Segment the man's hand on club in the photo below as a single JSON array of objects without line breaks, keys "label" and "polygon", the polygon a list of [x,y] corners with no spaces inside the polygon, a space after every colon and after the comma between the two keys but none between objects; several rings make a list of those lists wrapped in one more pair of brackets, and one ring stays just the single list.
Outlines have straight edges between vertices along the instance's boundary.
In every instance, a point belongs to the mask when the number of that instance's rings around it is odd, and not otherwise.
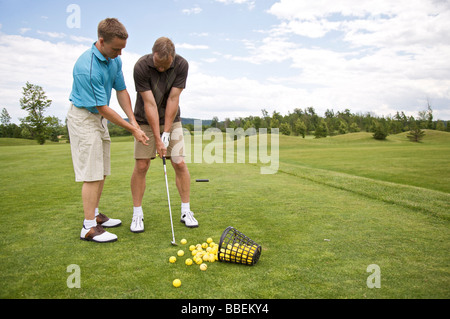
[{"label": "man's hand on club", "polygon": [[158,154],[159,154],[161,158],[166,156],[167,152],[167,149],[164,144],[162,140],[160,139],[158,140],[157,138],[156,145],[156,150]]}]

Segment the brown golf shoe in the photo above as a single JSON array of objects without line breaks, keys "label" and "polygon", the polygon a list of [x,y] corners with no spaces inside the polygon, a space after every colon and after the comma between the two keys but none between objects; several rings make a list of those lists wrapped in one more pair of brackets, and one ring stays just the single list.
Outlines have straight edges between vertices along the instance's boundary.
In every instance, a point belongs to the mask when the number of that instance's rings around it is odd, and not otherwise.
[{"label": "brown golf shoe", "polygon": [[88,241],[92,241],[100,243],[112,242],[117,240],[117,236],[104,230],[102,226],[98,224],[98,225],[89,229],[87,229],[83,227],[81,231],[80,238],[80,239]]},{"label": "brown golf shoe", "polygon": [[101,227],[108,228],[117,227],[121,225],[121,220],[117,219],[108,218],[107,216],[101,213],[96,216],[96,218],[97,224],[103,226]]}]

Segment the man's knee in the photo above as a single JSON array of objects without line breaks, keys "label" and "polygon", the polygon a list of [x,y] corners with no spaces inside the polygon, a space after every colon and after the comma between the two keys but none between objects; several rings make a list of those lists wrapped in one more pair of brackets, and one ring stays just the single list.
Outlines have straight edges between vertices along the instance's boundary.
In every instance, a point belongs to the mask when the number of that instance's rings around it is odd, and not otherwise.
[{"label": "man's knee", "polygon": [[136,159],[135,164],[135,171],[140,174],[146,174],[149,168],[150,164],[150,159]]},{"label": "man's knee", "polygon": [[183,157],[182,157],[176,156],[178,157],[172,157],[171,159],[172,165],[177,172],[183,172],[188,171],[188,169]]}]

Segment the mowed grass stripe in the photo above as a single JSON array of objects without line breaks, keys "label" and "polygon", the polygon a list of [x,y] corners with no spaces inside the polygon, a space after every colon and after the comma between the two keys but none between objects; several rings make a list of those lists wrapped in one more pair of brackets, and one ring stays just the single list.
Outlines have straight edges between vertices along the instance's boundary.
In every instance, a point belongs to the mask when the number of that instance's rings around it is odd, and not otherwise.
[{"label": "mowed grass stripe", "polygon": [[421,211],[430,215],[446,220],[450,220],[450,194],[446,193],[418,187],[387,182],[338,172],[284,163],[281,166],[280,172],[328,186],[343,190],[391,204],[399,205],[411,209]]},{"label": "mowed grass stripe", "polygon": [[430,189],[450,193],[450,133],[446,132],[426,130],[426,134],[423,142],[417,143],[410,142],[406,137],[406,133],[389,136],[386,141],[380,141],[374,140],[371,133],[362,132],[317,139],[305,139],[294,137],[280,136],[280,160],[284,163],[293,164],[332,171],[384,181]]}]

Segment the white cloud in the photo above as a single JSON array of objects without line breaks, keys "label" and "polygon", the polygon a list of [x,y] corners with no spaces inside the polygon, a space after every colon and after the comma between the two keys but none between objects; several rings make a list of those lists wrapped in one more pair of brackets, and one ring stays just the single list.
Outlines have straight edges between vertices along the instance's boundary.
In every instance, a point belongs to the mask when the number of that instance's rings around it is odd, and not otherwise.
[{"label": "white cloud", "polygon": [[335,29],[339,23],[334,22],[330,22],[325,19],[318,20],[311,21],[305,20],[302,21],[298,20],[292,20],[287,23],[283,23],[278,27],[277,31],[281,33],[287,33],[291,32],[295,34],[307,37],[314,38],[320,38],[326,35],[330,31]]},{"label": "white cloud", "polygon": [[70,93],[73,63],[78,57],[88,47],[80,45],[70,45],[62,42],[57,44],[29,37],[14,35],[6,35],[0,33],[0,55],[9,57],[7,60],[3,59],[0,63],[0,72],[3,76],[0,79],[0,86],[2,90],[0,97],[0,106],[7,109],[12,118],[12,121],[18,123],[19,118],[26,116],[26,113],[20,108],[19,99],[21,98],[22,88],[28,82],[42,86],[48,98],[53,100],[52,106],[48,110],[48,115],[54,115],[64,119],[68,106],[68,97]]},{"label": "white cloud", "polygon": [[187,9],[183,9],[182,12],[184,14],[190,15],[193,14],[198,14],[202,12],[202,9],[199,7],[195,7],[193,8]]},{"label": "white cloud", "polygon": [[[0,63],[0,84],[2,91],[0,98],[0,107],[8,110],[13,122],[19,123],[19,118],[26,117],[26,112],[21,110],[19,101],[24,87],[27,81],[42,86],[48,97],[53,101],[51,107],[47,109],[45,114],[55,116],[64,121],[70,103],[68,99],[72,88],[72,72],[74,64],[80,55],[92,45],[70,44],[63,42],[54,43],[29,37],[0,34],[0,56],[9,56],[7,60],[3,59]],[[140,55],[124,51],[122,56],[124,76],[132,101],[136,98],[133,78],[133,68]],[[113,94],[110,106],[123,116],[125,116]]]},{"label": "white cloud", "polygon": [[[72,85],[72,74],[73,66],[79,55],[90,47],[85,45],[74,45],[61,42],[57,43],[21,36],[16,36],[0,34],[0,55],[11,57],[7,60],[0,61],[0,73],[4,75],[0,80],[0,86],[2,90],[0,97],[0,108],[6,107],[14,122],[18,123],[19,118],[26,116],[26,112],[20,109],[19,101],[23,87],[27,81],[42,86],[48,98],[53,100],[51,107],[46,111],[46,115],[54,115],[64,121],[69,105],[68,99]],[[221,120],[227,117],[234,119],[239,116],[260,115],[260,109],[265,108],[271,111],[275,110],[287,113],[292,105],[292,99],[305,100],[306,91],[299,89],[292,89],[278,83],[262,84],[258,81],[245,78],[228,79],[220,76],[210,76],[202,73],[200,65],[194,61],[190,61],[190,67],[187,88],[183,93],[180,101],[182,116],[209,119],[217,115]],[[134,65],[141,55],[124,50],[122,55],[124,76],[133,106],[136,98],[133,76]],[[125,117],[113,93],[110,106],[120,114]],[[13,52],[21,52],[20,57]]]},{"label": "white cloud", "polygon": [[70,36],[70,39],[76,42],[81,43],[86,43],[91,44],[95,42],[96,40],[92,38],[85,37],[79,36],[72,36],[74,35]]},{"label": "white cloud", "polygon": [[[228,50],[220,50],[211,43],[207,33],[189,34],[203,37],[202,44],[178,43],[175,48],[185,50],[211,50],[214,57],[195,55],[195,60],[191,60],[188,81],[180,101],[182,116],[209,119],[217,115],[220,119],[261,115],[261,108],[286,114],[297,107],[303,108],[313,106],[320,115],[328,108],[338,111],[348,108],[353,112],[373,112],[379,115],[386,115],[405,110],[407,114],[417,116],[417,111],[425,109],[427,97],[431,99],[434,118],[450,119],[450,65],[446,58],[450,55],[450,38],[446,35],[450,27],[450,6],[447,2],[419,1],[360,1],[346,0],[324,1],[296,1],[280,0],[270,8],[269,13],[279,19],[278,24],[259,32],[258,37],[235,40]],[[0,55],[9,57],[0,61],[0,88],[0,108],[6,107],[14,122],[25,115],[18,104],[25,81],[42,86],[53,103],[47,114],[65,118],[69,104],[68,97],[71,90],[73,65],[81,53],[92,45],[94,39],[68,37],[56,32],[49,42],[24,36],[5,35],[0,32]],[[132,69],[141,55],[125,50],[122,56],[124,76],[133,105],[136,97]],[[285,68],[267,78],[253,78],[249,75],[230,78],[223,76],[231,65],[241,69],[243,74],[248,74],[245,66],[274,70],[278,67]],[[225,4],[254,5],[255,1],[237,0],[216,0]],[[113,95],[110,106],[124,116]],[[246,53],[236,54],[233,46],[245,49]],[[71,39],[79,44],[70,44],[62,42]]]},{"label": "white cloud", "polygon": [[185,43],[179,43],[174,46],[178,49],[196,50],[205,50],[209,48],[207,45],[197,45]]},{"label": "white cloud", "polygon": [[315,20],[323,18],[329,18],[334,14],[338,14],[346,17],[357,18],[362,18],[370,16],[378,16],[382,14],[392,16],[404,10],[408,10],[412,6],[417,6],[424,1],[416,0],[396,0],[398,1],[382,0],[375,1],[367,0],[362,0],[358,1],[350,0],[336,0],[332,1],[326,0],[317,0],[312,2],[293,0],[280,0],[271,7],[268,12],[275,15],[277,18],[290,20],[294,19],[305,20]]},{"label": "white cloud", "polygon": [[305,100],[307,93],[304,89],[296,89],[287,87],[281,84],[263,84],[258,81],[243,77],[240,78],[230,79],[220,76],[212,76],[203,74],[196,69],[193,69],[189,76],[187,88],[183,93],[180,101],[182,116],[204,119],[210,119],[215,116],[222,120],[226,118],[246,117],[251,115],[256,116],[261,116],[261,109],[265,108],[271,113],[275,110],[284,114],[292,110],[293,101],[300,101]]},{"label": "white cloud", "polygon": [[[450,39],[447,34],[450,29],[450,6],[447,2],[425,1],[378,1],[362,0],[357,2],[350,0],[340,0],[332,1],[320,0],[312,2],[289,0],[280,0],[269,9],[268,13],[275,15],[281,22],[272,28],[265,39],[248,46],[250,56],[232,58],[255,63],[272,63],[290,61],[292,69],[298,69],[298,75],[277,79],[287,85],[309,88],[308,100],[321,108],[330,107],[339,108],[345,105],[352,110],[371,110],[381,115],[388,110],[423,109],[427,97],[448,101],[450,97],[450,66],[448,59],[442,58],[450,55]],[[441,103],[434,112],[444,118],[450,118],[450,112],[447,105]],[[331,40],[324,38],[331,31],[339,32],[341,36],[336,36]],[[298,35],[315,40],[307,45],[302,41],[298,41]],[[338,44],[340,49],[333,49]]]},{"label": "white cloud", "polygon": [[320,0],[310,2],[291,0],[280,0],[267,11],[281,20],[280,25],[272,30],[278,34],[295,34],[313,38],[323,37],[332,30],[343,32],[345,36],[344,40],[354,47],[367,46],[383,47],[390,46],[403,49],[412,45],[432,45],[438,43],[450,44],[450,40],[447,35],[450,25],[450,6],[446,1],[400,0],[396,1],[384,0],[377,1],[365,0],[358,1],[348,0],[338,0],[334,1]]},{"label": "white cloud", "polygon": [[218,59],[216,58],[205,58],[201,60],[208,63],[213,63],[218,61]]},{"label": "white cloud", "polygon": [[[424,51],[418,62],[424,70],[415,67],[415,62],[407,54],[400,59],[387,50],[379,50],[377,54],[364,57],[354,56],[350,53],[340,53],[318,48],[309,49],[284,41],[279,42],[266,40],[261,46],[254,44],[254,55],[261,64],[277,59],[275,48],[280,45],[283,49],[281,56],[292,61],[292,68],[299,71],[299,76],[283,77],[273,77],[264,81],[244,77],[230,78],[205,74],[200,63],[191,60],[187,86],[183,93],[180,101],[182,116],[209,119],[217,115],[220,119],[261,115],[261,109],[267,109],[270,113],[275,110],[284,114],[298,107],[314,106],[318,114],[323,114],[327,108],[341,110],[348,107],[353,112],[374,112],[379,115],[387,115],[401,109],[402,103],[418,107],[409,114],[416,116],[418,110],[423,110],[428,96],[433,99],[450,99],[449,78],[447,71],[440,69],[436,56],[449,56],[450,52],[444,47],[438,52]],[[6,61],[0,62],[0,73],[6,75],[0,79],[2,90],[0,97],[0,108],[6,107],[14,122],[18,122],[18,118],[26,115],[20,108],[19,104],[22,88],[27,81],[42,86],[53,103],[46,114],[56,116],[64,121],[69,103],[68,99],[72,84],[72,69],[76,60],[90,45],[76,45],[64,43],[55,43],[26,37],[0,34],[0,55],[11,57]],[[133,78],[133,67],[141,55],[124,50],[122,57],[125,80],[134,106],[136,96]],[[450,114],[442,110],[438,112],[433,107],[435,118],[449,119]],[[111,100],[111,107],[124,116],[114,95]],[[260,47],[272,54],[256,56]],[[431,69],[435,72],[432,76],[422,76]],[[22,52],[21,56],[15,55],[14,52]]]},{"label": "white cloud", "polygon": [[55,38],[60,39],[65,37],[66,35],[66,34],[58,32],[47,32],[38,30],[37,33],[43,35],[53,38]]},{"label": "white cloud", "polygon": [[269,36],[260,41],[244,40],[241,41],[247,49],[251,55],[241,57],[237,56],[228,55],[224,55],[219,52],[216,52],[217,55],[221,55],[228,59],[239,61],[243,61],[255,64],[259,64],[277,62],[281,62],[290,59],[295,49],[299,48],[299,45],[293,42],[288,41],[286,37],[275,37]]},{"label": "white cloud", "polygon": [[252,10],[255,6],[255,1],[253,0],[216,0],[214,1],[226,4],[245,4],[248,6],[249,10]]},{"label": "white cloud", "polygon": [[19,30],[20,34],[24,34],[32,29],[30,28],[20,28]]},{"label": "white cloud", "polygon": [[207,32],[193,32],[189,34],[190,36],[203,37],[208,37],[209,35],[209,33]]},{"label": "white cloud", "polygon": [[[9,60],[0,60],[0,73],[5,76],[0,77],[0,86],[2,90],[0,97],[0,107],[8,110],[13,122],[19,123],[19,118],[26,117],[26,112],[21,110],[19,102],[21,95],[22,89],[27,81],[42,86],[52,104],[45,114],[55,116],[64,121],[70,103],[68,99],[72,88],[72,75],[73,65],[81,54],[91,46],[89,45],[75,45],[62,42],[54,43],[29,37],[0,34],[0,56],[10,56]],[[255,113],[250,106],[257,107],[258,101],[263,102],[264,98],[252,101],[253,94],[262,96],[266,88],[258,86],[258,82],[245,79],[238,80],[212,77],[202,74],[195,62],[190,62],[190,74],[188,80],[188,87],[182,95],[181,101],[183,117],[203,117],[208,120],[214,116],[227,116],[233,118],[239,114],[244,117]],[[122,56],[124,77],[134,107],[136,96],[133,77],[133,69],[135,64],[142,55],[124,50]],[[110,106],[121,115],[126,116],[119,106],[113,92]],[[249,92],[244,88],[248,85],[252,85],[257,93]],[[21,55],[14,54],[21,51]],[[246,107],[242,107],[242,103],[246,104]]]}]

